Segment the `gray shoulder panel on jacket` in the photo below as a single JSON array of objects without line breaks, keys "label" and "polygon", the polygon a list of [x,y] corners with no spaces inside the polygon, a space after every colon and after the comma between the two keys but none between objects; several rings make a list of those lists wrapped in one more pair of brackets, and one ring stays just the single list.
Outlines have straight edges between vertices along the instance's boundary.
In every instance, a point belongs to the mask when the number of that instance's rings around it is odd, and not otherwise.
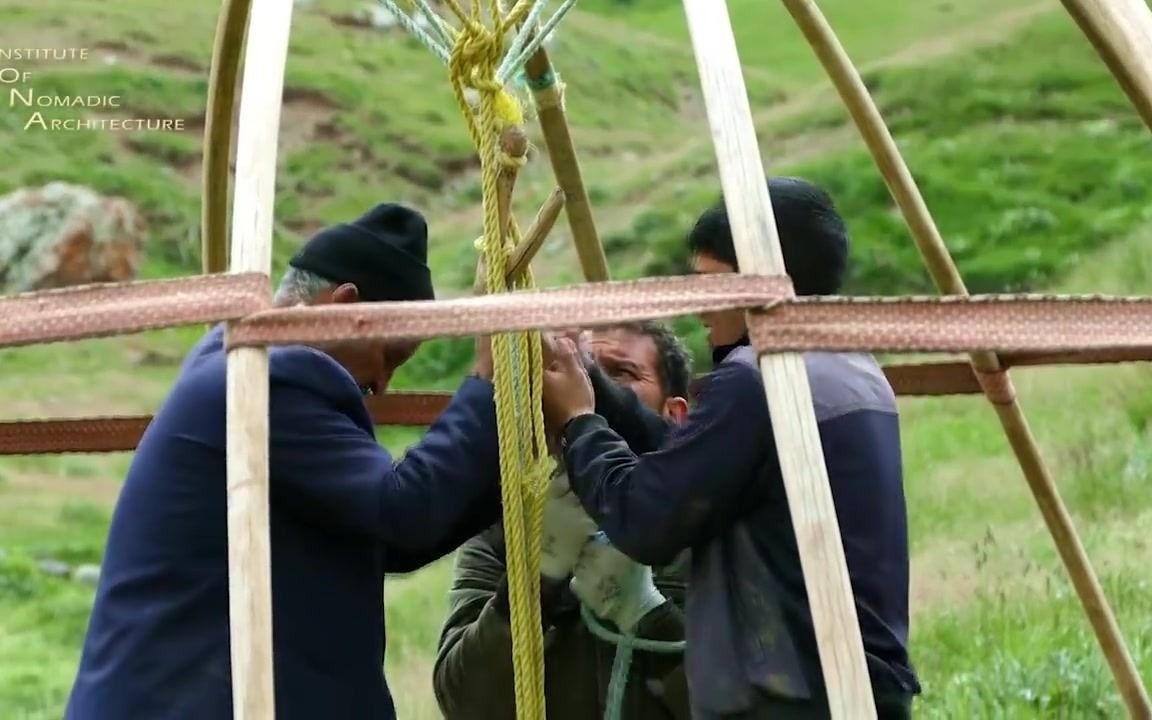
[{"label": "gray shoulder panel on jacket", "polygon": [[[898,413],[895,394],[879,364],[872,355],[864,353],[845,353],[807,352],[804,357],[818,423],[857,411],[866,410],[891,413]],[[756,351],[748,346],[741,346],[727,356],[724,362],[737,362],[759,370]]]}]

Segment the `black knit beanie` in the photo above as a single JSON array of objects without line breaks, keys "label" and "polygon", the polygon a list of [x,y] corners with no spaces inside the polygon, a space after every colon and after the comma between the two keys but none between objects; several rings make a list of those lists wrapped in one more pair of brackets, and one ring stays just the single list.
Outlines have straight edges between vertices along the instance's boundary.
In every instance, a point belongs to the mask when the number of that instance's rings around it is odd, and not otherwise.
[{"label": "black knit beanie", "polygon": [[354,283],[363,301],[392,301],[431,300],[435,297],[427,260],[427,224],[420,213],[398,204],[385,203],[378,205],[353,222],[335,225],[322,230],[310,239],[289,262],[291,266],[314,273],[334,283]]}]

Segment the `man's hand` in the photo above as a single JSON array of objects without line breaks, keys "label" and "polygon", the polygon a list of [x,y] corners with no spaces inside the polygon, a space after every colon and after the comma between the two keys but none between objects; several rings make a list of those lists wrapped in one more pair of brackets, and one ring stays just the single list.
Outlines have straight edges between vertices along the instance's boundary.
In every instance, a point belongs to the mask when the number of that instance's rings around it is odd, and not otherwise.
[{"label": "man's hand", "polygon": [[595,523],[586,513],[575,495],[569,488],[566,476],[558,474],[551,480],[544,512],[540,573],[548,578],[563,579],[569,576],[584,546],[596,531]]},{"label": "man's hand", "polygon": [[590,348],[590,336],[588,331],[578,328],[567,328],[560,335],[572,341],[576,348],[577,353],[586,368],[596,363],[595,358]]},{"label": "man's hand", "polygon": [[545,338],[544,348],[543,409],[545,423],[550,435],[555,435],[574,417],[595,412],[595,398],[591,384],[575,345],[570,339],[561,337],[549,340]]},{"label": "man's hand", "polygon": [[480,336],[476,338],[476,348],[473,372],[477,376],[487,380],[492,380],[494,371],[493,370],[492,349],[490,336]]},{"label": "man's hand", "polygon": [[575,567],[571,588],[576,596],[598,617],[613,622],[622,633],[633,631],[642,618],[649,612],[665,603],[666,599],[655,587],[651,569],[635,562],[613,547],[603,533],[597,533],[585,546]]}]

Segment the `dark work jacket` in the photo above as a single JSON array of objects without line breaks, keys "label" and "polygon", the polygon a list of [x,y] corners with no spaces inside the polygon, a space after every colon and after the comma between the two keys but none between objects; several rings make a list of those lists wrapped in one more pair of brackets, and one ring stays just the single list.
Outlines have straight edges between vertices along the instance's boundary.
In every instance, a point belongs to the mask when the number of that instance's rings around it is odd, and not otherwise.
[{"label": "dark work jacket", "polygon": [[[433,680],[437,700],[446,720],[516,720],[514,681],[506,579],[506,552],[503,528],[498,524],[464,544],[457,555],[455,575],[449,596],[450,608],[440,639]],[[549,589],[542,588],[541,601],[545,651],[545,696],[548,720],[601,720],[605,715],[606,696],[615,657],[615,646],[595,637],[581,621],[579,603],[564,580]],[[637,650],[633,655],[621,713],[624,720],[689,720],[689,709],[682,653],[656,653]],[[680,556],[671,566],[653,569],[656,585],[669,601],[645,615],[635,631],[638,638],[671,641],[683,640],[683,605],[688,558]]]},{"label": "dark work jacket", "polygon": [[[692,563],[686,613],[688,647],[686,661],[694,719],[750,717],[771,702],[797,700],[828,709],[808,600],[760,374],[750,347],[735,350],[709,375],[686,422],[670,430],[661,448],[637,456],[600,414],[576,417],[565,430],[562,445],[571,486],[587,511],[618,548],[639,562],[656,565],[691,547]],[[868,355],[811,353],[804,355],[874,692],[882,709],[891,697],[899,710],[920,687],[908,657],[908,546],[898,417],[894,395],[875,360]],[[634,417],[614,426],[644,427]]]},{"label": "dark work jacket", "polygon": [[[383,606],[383,574],[411,572],[441,557],[499,518],[498,451],[491,383],[477,378],[466,379],[448,407],[419,443],[398,463],[376,442],[371,418],[353,378],[329,356],[311,348],[293,346],[270,349],[270,504],[275,702],[277,719],[395,718],[394,706],[383,673],[385,638]],[[142,437],[120,495],[110,529],[99,585],[66,717],[70,720],[215,720],[231,717],[226,480],[226,359],[218,326],[191,351],[170,394]]]}]

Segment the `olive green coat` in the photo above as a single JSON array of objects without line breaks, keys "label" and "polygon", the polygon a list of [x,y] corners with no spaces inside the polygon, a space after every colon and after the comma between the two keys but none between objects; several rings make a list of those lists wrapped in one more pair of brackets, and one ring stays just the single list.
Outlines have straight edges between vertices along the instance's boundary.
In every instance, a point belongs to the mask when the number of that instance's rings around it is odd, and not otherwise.
[{"label": "olive green coat", "polygon": [[[448,720],[515,720],[515,698],[511,657],[511,636],[507,613],[503,528],[496,526],[468,541],[460,550],[450,596],[450,610],[441,634],[434,672],[434,689],[440,708]],[[543,597],[547,720],[602,720],[616,648],[592,635],[581,622],[578,602],[565,585]],[[622,720],[688,720],[690,716],[681,655],[635,651],[625,694]],[[644,617],[637,628],[637,637],[658,640],[683,640],[683,604],[687,569],[685,553],[671,568],[654,569],[655,583],[669,601]]]}]

